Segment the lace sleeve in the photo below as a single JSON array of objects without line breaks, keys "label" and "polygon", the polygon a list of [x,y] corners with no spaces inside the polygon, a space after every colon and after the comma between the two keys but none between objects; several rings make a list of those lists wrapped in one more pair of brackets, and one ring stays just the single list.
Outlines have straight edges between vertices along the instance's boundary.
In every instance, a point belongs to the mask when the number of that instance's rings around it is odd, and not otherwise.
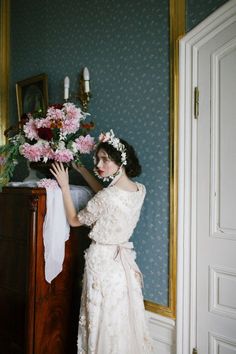
[{"label": "lace sleeve", "polygon": [[90,226],[101,216],[105,208],[106,200],[104,190],[101,190],[88,202],[86,207],[80,211],[77,215],[80,222],[85,225]]}]

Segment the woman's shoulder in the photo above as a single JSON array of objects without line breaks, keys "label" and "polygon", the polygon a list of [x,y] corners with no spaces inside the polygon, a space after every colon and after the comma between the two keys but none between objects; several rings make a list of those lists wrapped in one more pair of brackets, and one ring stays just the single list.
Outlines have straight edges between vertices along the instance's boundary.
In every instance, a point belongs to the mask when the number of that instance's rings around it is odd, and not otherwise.
[{"label": "woman's shoulder", "polygon": [[120,188],[115,185],[105,187],[96,193],[94,197],[100,199],[106,198],[113,195],[114,192],[118,192],[136,195],[141,193],[141,194],[145,195],[146,193],[146,189],[145,185],[139,182],[133,182],[135,183],[137,187],[137,191],[132,191],[124,190]]},{"label": "woman's shoulder", "polygon": [[97,192],[94,196],[95,199],[100,200],[104,200],[108,198],[110,194],[110,188],[106,187],[103,188]]},{"label": "woman's shoulder", "polygon": [[93,196],[89,201],[87,205],[87,208],[92,208],[97,206],[98,207],[105,207],[103,206],[107,205],[107,200],[109,199],[108,194],[106,188],[103,188],[93,195]]},{"label": "woman's shoulder", "polygon": [[105,193],[107,193],[107,197],[109,195],[115,194],[124,195],[131,197],[132,195],[133,197],[136,196],[136,197],[141,196],[139,195],[145,196],[146,192],[146,189],[144,185],[138,182],[133,182],[136,186],[137,187],[132,189],[134,190],[124,189],[119,186],[115,185],[105,188]]},{"label": "woman's shoulder", "polygon": [[146,194],[146,189],[145,185],[139,182],[135,182],[139,191],[140,191],[144,194]]}]

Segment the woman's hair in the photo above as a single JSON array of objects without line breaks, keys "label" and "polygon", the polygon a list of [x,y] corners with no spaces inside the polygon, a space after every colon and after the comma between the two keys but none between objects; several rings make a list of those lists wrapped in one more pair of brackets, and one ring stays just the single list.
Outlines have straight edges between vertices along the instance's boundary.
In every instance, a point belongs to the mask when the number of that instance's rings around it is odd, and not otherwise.
[{"label": "woman's hair", "polygon": [[[127,164],[123,166],[125,170],[127,176],[132,178],[140,175],[142,171],[141,164],[140,166],[139,160],[133,147],[126,142],[125,140],[121,139],[119,139],[121,143],[125,146],[126,151],[126,158]],[[120,166],[121,164],[121,152],[116,149],[112,145],[107,142],[100,142],[97,147],[95,155],[97,159],[97,155],[100,149],[103,149],[108,155],[110,159]]]}]

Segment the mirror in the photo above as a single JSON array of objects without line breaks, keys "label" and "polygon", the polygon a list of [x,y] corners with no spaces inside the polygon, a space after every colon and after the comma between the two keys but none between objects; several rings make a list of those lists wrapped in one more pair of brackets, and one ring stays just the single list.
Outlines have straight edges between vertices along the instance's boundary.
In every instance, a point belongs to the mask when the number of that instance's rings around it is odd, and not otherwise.
[{"label": "mirror", "polygon": [[[157,51],[159,57],[155,59],[153,66],[148,66],[146,71],[152,80],[150,82],[155,88],[155,93],[151,92],[150,87],[146,87],[144,93],[142,83],[146,85],[145,80],[142,75],[146,68],[142,65],[142,55],[146,55],[144,64],[149,62],[150,57],[139,49],[137,53],[141,56],[132,57],[133,62],[139,61],[135,68],[138,72],[126,70],[134,67],[128,61],[128,57],[131,55],[128,47],[122,42],[122,53],[112,45],[110,51],[115,50],[120,56],[110,56],[108,45],[113,33],[118,42],[120,40],[121,34],[113,31],[112,21],[107,18],[108,23],[104,38],[108,38],[108,42],[104,44],[104,40],[99,37],[100,41],[99,48],[95,42],[93,47],[97,57],[88,52],[87,45],[84,40],[80,41],[77,37],[73,37],[75,33],[71,32],[73,41],[81,44],[81,60],[73,45],[71,46],[74,51],[68,64],[68,57],[61,49],[60,43],[61,39],[59,35],[54,38],[52,29],[48,27],[43,35],[52,37],[44,39],[53,41],[60,48],[61,62],[56,63],[58,67],[49,78],[49,92],[54,93],[50,96],[54,103],[62,99],[63,91],[63,80],[66,75],[72,77],[81,66],[76,62],[90,60],[90,64],[86,62],[82,64],[97,69],[91,72],[91,79],[92,91],[94,96],[91,105],[91,114],[100,117],[105,117],[102,123],[97,118],[97,123],[98,129],[102,128],[111,129],[110,123],[115,130],[124,132],[124,136],[131,131],[131,144],[133,138],[134,144],[146,148],[140,137],[147,127],[149,123],[145,116],[145,112],[140,111],[136,106],[137,102],[142,107],[146,105],[147,109],[157,102],[157,95],[161,90],[160,82],[162,73],[161,67],[158,69],[160,73],[160,78],[156,77],[156,68],[163,53]],[[166,55],[170,54],[170,61],[169,63],[170,71],[165,73],[167,78],[166,83],[170,82],[170,87],[167,86],[167,94],[169,89],[169,97],[165,97],[166,102],[169,102],[169,123],[170,131],[165,131],[165,135],[166,142],[169,138],[169,146],[165,147],[165,151],[169,154],[170,166],[166,165],[168,171],[164,171],[162,178],[168,194],[165,198],[167,219],[166,223],[168,224],[165,230],[164,241],[167,246],[167,254],[164,255],[166,262],[164,272],[165,281],[167,284],[163,297],[160,292],[157,297],[154,291],[154,296],[144,295],[146,309],[170,317],[175,317],[176,288],[176,256],[177,210],[177,157],[178,104],[178,37],[184,34],[185,22],[185,1],[181,0],[177,2],[173,0],[169,0],[165,6],[165,14],[167,14],[169,8],[169,18],[162,23],[170,24],[169,50]],[[2,56],[5,67],[0,69],[4,77],[1,83],[2,92],[8,92],[9,58],[9,32],[8,28],[9,24],[9,1],[2,0],[1,5],[1,38],[3,51]],[[140,16],[140,22],[134,15],[132,33],[133,37],[131,43],[137,51],[136,40],[143,35],[143,17]],[[1,121],[3,122],[1,128],[1,141],[3,142],[3,132],[8,125],[7,121],[9,106],[7,95],[1,102]],[[88,26],[90,21],[91,14],[87,8],[83,15]],[[93,37],[87,37],[85,32],[77,30],[76,35],[93,41]],[[16,77],[24,74],[18,72],[12,77],[13,83],[25,78],[23,77]],[[146,174],[145,169],[146,158],[147,156],[152,164],[150,155],[151,147],[146,156],[140,155],[143,159],[144,167],[143,169]],[[157,125],[156,119],[160,117],[154,117],[153,113],[158,115],[154,108],[148,116]],[[13,114],[16,99],[11,97],[10,103]],[[145,20],[149,23],[148,17],[154,16],[147,7],[146,12],[149,12]],[[140,15],[146,10],[139,4],[138,10]],[[26,55],[19,64],[19,68],[23,67],[24,61],[28,59]],[[58,57],[50,58],[53,68]],[[155,251],[156,244],[156,240],[149,248]],[[155,31],[159,29],[159,25],[158,20],[152,21],[156,23]],[[151,233],[151,228],[149,218],[146,223],[150,229],[149,236]],[[149,270],[147,270],[145,279],[149,276],[153,278]],[[37,20],[38,13],[34,13],[34,17],[30,21]],[[158,269],[151,269],[151,264],[149,264],[150,269],[157,275]],[[98,20],[97,15],[91,7],[94,18]],[[35,67],[40,67],[40,63],[36,63],[31,71],[35,70]],[[52,21],[45,21],[45,26],[51,25]],[[70,32],[71,28],[65,21],[64,24]],[[74,90],[76,93],[76,87],[77,83],[75,78],[74,83]],[[51,16],[43,8],[42,11],[47,16]],[[151,98],[147,95],[152,93],[152,100],[144,101]],[[109,116],[114,117],[117,112],[117,116],[111,121]],[[153,196],[153,203],[159,203]],[[141,261],[141,251],[137,251]],[[124,6],[129,6],[130,2],[124,3]],[[153,283],[158,282],[154,276]],[[63,15],[63,20],[66,21],[67,17]],[[122,20],[122,16],[118,16],[118,20]],[[92,23],[88,29],[92,31]],[[98,26],[104,26],[99,21]],[[168,46],[168,36],[166,36],[166,41]],[[129,117],[129,123],[127,126],[127,117]],[[139,140],[134,139],[139,134]],[[142,178],[145,184],[145,174]],[[122,81],[123,88],[119,87]],[[13,97],[13,88],[10,89]],[[163,42],[161,37],[159,45]],[[163,267],[162,260],[159,265]],[[115,60],[116,67],[112,64]],[[73,74],[72,66],[75,68]],[[30,71],[28,77],[32,76]],[[130,25],[126,20],[125,24]],[[168,26],[165,32],[168,33]],[[155,224],[158,221],[153,219]],[[71,73],[65,71],[72,70]],[[155,139],[159,139],[156,134]],[[91,35],[88,30],[87,34]],[[152,128],[148,127],[151,132]],[[123,31],[122,36],[125,37]],[[131,87],[128,83],[132,83]],[[159,218],[163,218],[160,214]],[[156,133],[159,133],[158,128]]]}]

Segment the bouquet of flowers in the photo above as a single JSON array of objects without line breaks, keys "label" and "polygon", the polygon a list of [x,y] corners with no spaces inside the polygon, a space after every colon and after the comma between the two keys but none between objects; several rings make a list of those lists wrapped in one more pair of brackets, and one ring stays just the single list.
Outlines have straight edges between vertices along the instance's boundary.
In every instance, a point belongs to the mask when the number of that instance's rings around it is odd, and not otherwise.
[{"label": "bouquet of flowers", "polygon": [[89,132],[94,126],[93,122],[87,123],[84,122],[88,114],[82,111],[72,103],[67,102],[62,105],[58,104],[49,107],[45,117],[41,117],[40,112],[30,113],[22,117],[18,133],[9,139],[7,144],[0,147],[0,164],[1,168],[0,177],[0,186],[5,185],[10,179],[13,174],[15,166],[21,156],[30,162],[44,162],[44,163],[56,161],[66,163],[73,161],[80,164],[80,155],[89,153],[93,150],[95,143],[94,138],[90,136]]}]

